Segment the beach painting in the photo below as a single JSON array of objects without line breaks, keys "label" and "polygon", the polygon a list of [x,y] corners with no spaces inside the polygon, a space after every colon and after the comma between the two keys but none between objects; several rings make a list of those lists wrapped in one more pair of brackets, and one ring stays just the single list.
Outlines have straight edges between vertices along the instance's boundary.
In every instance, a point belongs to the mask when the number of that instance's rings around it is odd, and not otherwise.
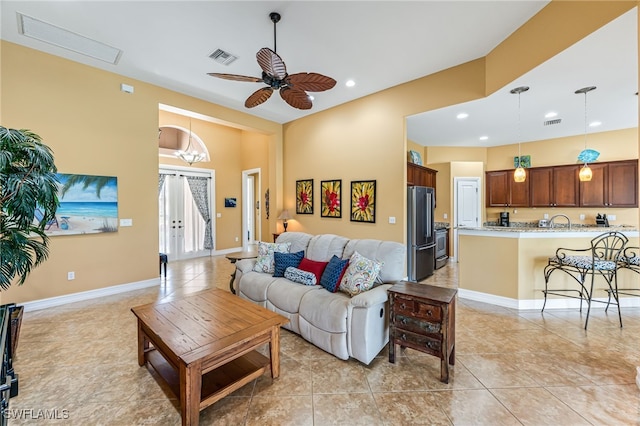
[{"label": "beach painting", "polygon": [[57,173],[59,185],[58,195],[60,203],[56,213],[56,218],[48,222],[45,227],[46,234],[52,236],[63,235],[86,234],[109,232],[117,232],[118,225],[117,177]]}]

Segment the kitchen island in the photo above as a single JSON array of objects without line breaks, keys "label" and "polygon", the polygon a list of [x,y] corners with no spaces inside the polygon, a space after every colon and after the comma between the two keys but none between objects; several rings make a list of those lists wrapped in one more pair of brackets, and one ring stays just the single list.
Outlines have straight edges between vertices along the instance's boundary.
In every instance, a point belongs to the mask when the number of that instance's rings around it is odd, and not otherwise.
[{"label": "kitchen island", "polygon": [[[577,226],[570,229],[566,227],[551,228],[486,226],[481,228],[459,228],[459,295],[463,298],[485,302],[516,309],[540,309],[543,303],[544,275],[543,270],[558,248],[584,249],[589,248],[592,239],[606,232],[617,231],[625,235],[629,240],[628,246],[638,246],[638,228],[624,226],[610,227],[591,227]],[[618,273],[618,288],[640,288],[639,275],[631,271],[623,270]],[[550,296],[545,309],[579,307],[579,300]],[[554,288],[577,288],[577,284],[565,274],[557,273],[551,276],[550,281]],[[596,277],[594,299],[606,300],[607,294],[605,290],[608,286],[602,278]],[[640,298],[626,297],[621,302],[621,306],[640,306]],[[600,307],[599,302],[592,307]]]}]

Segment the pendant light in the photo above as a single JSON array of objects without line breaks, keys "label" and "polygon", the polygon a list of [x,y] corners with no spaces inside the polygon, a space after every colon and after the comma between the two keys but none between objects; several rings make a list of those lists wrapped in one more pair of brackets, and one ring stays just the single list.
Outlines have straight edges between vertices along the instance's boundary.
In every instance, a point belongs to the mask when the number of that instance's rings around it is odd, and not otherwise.
[{"label": "pendant light", "polygon": [[[576,90],[574,94],[584,94],[584,151],[582,151],[578,158],[584,157],[583,154],[588,153],[587,146],[587,93],[597,88],[594,86],[589,86]],[[592,170],[588,167],[588,162],[585,158],[584,164],[579,173],[579,181],[591,181],[592,177]]]},{"label": "pendant light", "polygon": [[190,165],[194,163],[200,162],[205,159],[205,154],[201,153],[196,150],[192,148],[192,141],[191,118],[189,121],[189,136],[188,145],[186,150],[179,150],[176,154],[176,156],[184,161]]},{"label": "pendant light", "polygon": [[529,86],[523,86],[512,89],[510,92],[512,94],[518,94],[518,129],[517,133],[518,141],[518,160],[517,167],[514,172],[514,182],[524,182],[526,179],[526,173],[525,169],[521,166],[521,144],[520,142],[521,138],[520,131],[521,123],[521,119],[520,115],[521,111],[520,97],[521,93],[525,92],[529,90]]}]

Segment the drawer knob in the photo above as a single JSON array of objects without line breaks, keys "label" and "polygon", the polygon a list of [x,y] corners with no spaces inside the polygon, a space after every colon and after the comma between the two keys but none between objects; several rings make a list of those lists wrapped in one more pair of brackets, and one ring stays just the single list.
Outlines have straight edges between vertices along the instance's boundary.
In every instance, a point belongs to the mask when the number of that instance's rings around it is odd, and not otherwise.
[{"label": "drawer knob", "polygon": [[437,345],[433,342],[428,341],[427,343],[426,341],[426,346],[431,349],[435,349]]},{"label": "drawer knob", "polygon": [[402,318],[401,323],[404,325],[406,325],[408,322],[406,318]]},{"label": "drawer knob", "polygon": [[427,310],[427,314],[428,316],[432,316],[433,314],[432,315],[432,310],[428,309],[430,310]]},{"label": "drawer knob", "polygon": [[406,310],[406,306],[405,303],[402,303],[400,306],[400,308],[404,310],[405,308]]},{"label": "drawer knob", "polygon": [[401,340],[405,340],[405,341],[407,340],[406,336],[407,335],[403,333],[401,336]]}]

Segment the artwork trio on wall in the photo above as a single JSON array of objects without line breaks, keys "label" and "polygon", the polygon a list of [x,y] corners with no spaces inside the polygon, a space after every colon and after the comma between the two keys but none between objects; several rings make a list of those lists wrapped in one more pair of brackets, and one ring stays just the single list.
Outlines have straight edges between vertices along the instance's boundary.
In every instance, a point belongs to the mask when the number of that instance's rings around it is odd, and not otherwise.
[{"label": "artwork trio on wall", "polygon": [[[376,180],[351,181],[350,216],[350,220],[354,222],[375,223],[376,191]],[[321,217],[334,218],[342,218],[342,180],[338,179],[321,181],[320,193],[321,199]],[[296,214],[313,214],[313,179],[296,180]]]}]

